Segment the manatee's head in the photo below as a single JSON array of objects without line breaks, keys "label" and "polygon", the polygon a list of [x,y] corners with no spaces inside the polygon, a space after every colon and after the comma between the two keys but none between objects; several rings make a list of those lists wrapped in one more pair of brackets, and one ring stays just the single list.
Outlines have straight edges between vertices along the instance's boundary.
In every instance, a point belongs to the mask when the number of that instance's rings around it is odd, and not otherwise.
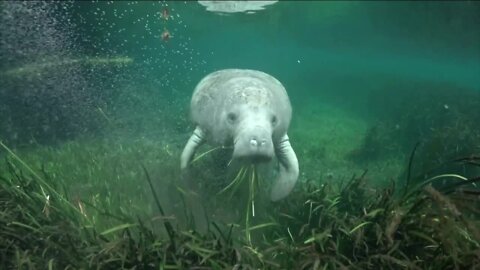
[{"label": "manatee's head", "polygon": [[229,108],[225,113],[223,117],[229,130],[233,143],[234,148],[233,153],[233,159],[254,163],[270,161],[274,155],[274,149],[273,140],[276,129],[279,123],[279,117],[267,106],[265,107],[254,105],[241,104],[243,105],[235,105]]}]

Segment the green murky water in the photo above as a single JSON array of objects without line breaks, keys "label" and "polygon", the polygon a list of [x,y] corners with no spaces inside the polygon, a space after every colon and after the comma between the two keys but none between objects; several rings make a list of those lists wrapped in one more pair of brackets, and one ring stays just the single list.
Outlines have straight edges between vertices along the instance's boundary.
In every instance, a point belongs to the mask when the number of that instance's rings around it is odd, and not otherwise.
[{"label": "green murky water", "polygon": [[[181,178],[179,156],[194,127],[189,118],[189,101],[195,85],[210,72],[228,68],[240,68],[260,70],[273,75],[286,86],[293,108],[293,116],[288,135],[300,161],[300,178],[296,188],[298,192],[308,183],[338,185],[367,170],[367,183],[375,188],[387,186],[394,180],[398,186],[405,186],[410,155],[417,144],[410,180],[416,183],[442,173],[459,174],[468,178],[480,175],[479,167],[447,162],[461,158],[478,156],[480,147],[480,5],[474,1],[403,1],[393,2],[371,1],[281,1],[266,6],[260,10],[237,12],[214,12],[195,1],[87,1],[48,3],[46,2],[0,2],[0,140],[34,170],[43,170],[53,182],[65,184],[73,197],[84,200],[100,208],[136,213],[147,220],[158,213],[141,165],[149,171],[164,208],[179,227],[186,227],[185,206],[178,197],[177,181]],[[203,199],[204,208],[198,204],[188,207],[198,221],[196,226],[205,229],[210,220],[235,223],[243,217],[244,198],[228,199],[215,197],[215,193],[227,186],[232,177],[227,165],[229,152],[214,152],[196,164],[196,189]],[[272,206],[266,202],[256,210],[262,223]],[[105,228],[116,223],[98,218],[98,227]],[[1,148],[0,158],[12,158],[5,149]]]}]

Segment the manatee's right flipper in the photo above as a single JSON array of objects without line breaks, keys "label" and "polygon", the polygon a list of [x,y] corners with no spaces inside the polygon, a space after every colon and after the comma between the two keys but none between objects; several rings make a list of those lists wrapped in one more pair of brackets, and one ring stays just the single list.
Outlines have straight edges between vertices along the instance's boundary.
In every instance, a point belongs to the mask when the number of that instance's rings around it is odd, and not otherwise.
[{"label": "manatee's right flipper", "polygon": [[277,201],[287,196],[291,191],[294,187],[297,181],[299,173],[299,167],[298,160],[294,151],[290,144],[288,136],[285,134],[275,146],[276,154],[280,166],[279,170],[278,179],[276,179],[271,191],[270,197],[272,201]]},{"label": "manatee's right flipper", "polygon": [[181,155],[181,168],[182,170],[186,169],[193,158],[194,155],[199,146],[201,146],[205,141],[205,135],[203,131],[197,126],[193,133],[189,139]]}]

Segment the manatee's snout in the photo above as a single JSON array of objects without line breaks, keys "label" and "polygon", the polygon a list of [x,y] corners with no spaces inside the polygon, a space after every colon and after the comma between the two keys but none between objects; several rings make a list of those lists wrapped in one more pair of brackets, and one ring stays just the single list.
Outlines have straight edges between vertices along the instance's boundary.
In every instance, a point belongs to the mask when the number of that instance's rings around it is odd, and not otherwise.
[{"label": "manatee's snout", "polygon": [[272,140],[271,132],[262,127],[257,126],[253,128],[242,131],[235,139],[233,157],[235,159],[240,159],[253,162],[255,163],[260,162],[264,162],[268,161],[272,159],[274,155],[274,150]]}]

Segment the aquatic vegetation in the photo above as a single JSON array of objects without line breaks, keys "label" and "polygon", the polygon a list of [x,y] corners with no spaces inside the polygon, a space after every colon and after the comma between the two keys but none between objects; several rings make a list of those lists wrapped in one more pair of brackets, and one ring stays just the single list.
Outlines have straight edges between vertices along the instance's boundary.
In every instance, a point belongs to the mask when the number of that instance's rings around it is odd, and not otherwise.
[{"label": "aquatic vegetation", "polygon": [[[144,218],[156,215],[154,200],[144,194],[149,194],[149,187],[144,180],[138,181],[143,172],[141,168],[133,165],[140,161],[150,172],[166,209],[172,212],[173,204],[167,204],[168,201],[175,201],[176,198],[170,195],[174,189],[169,182],[158,179],[160,175],[172,180],[176,174],[173,168],[177,167],[169,145],[164,142],[157,141],[145,144],[146,140],[139,143],[111,139],[103,141],[92,141],[85,139],[65,143],[61,147],[45,146],[34,149],[19,149],[14,152],[39,175],[54,183],[61,183],[69,193],[72,201],[76,207],[81,206],[96,227],[104,230],[115,223],[94,209],[103,209],[102,214],[107,208],[110,215],[125,216],[125,214],[134,212],[139,217]],[[0,170],[5,171],[9,169],[4,164],[0,164]],[[0,156],[7,153],[4,151],[0,151]],[[164,164],[159,168],[158,164]]]},{"label": "aquatic vegetation", "polygon": [[[304,269],[326,267],[330,269],[350,267],[368,268],[372,267],[377,268],[381,266],[389,268],[404,267],[418,269],[445,269],[445,267],[460,268],[480,264],[479,250],[478,219],[463,219],[465,213],[461,214],[450,199],[430,185],[425,185],[412,190],[409,196],[396,196],[394,182],[389,188],[373,191],[365,186],[365,177],[355,177],[335,195],[335,189],[331,186],[325,185],[319,188],[314,185],[306,186],[305,190],[297,193],[298,198],[290,200],[280,207],[288,210],[281,215],[283,222],[273,234],[277,236],[276,245],[282,247],[276,250],[274,256],[285,259],[281,264]],[[474,177],[468,184],[480,181]]]},{"label": "aquatic vegetation", "polygon": [[[65,208],[63,202],[56,197],[52,195],[48,204],[41,194],[42,184],[27,177],[22,177],[12,163],[9,163],[11,167],[10,178],[2,177],[1,189],[2,209],[0,226],[2,231],[0,248],[4,265],[8,268],[94,268],[98,269],[111,268],[121,269],[135,267],[150,268],[181,269],[190,265],[212,265],[219,269],[227,266],[234,254],[234,250],[229,245],[228,238],[222,239],[212,234],[203,236],[191,231],[176,232],[170,235],[170,241],[158,237],[140,220],[121,224],[107,230],[100,231],[80,221],[81,215],[77,215]],[[124,223],[129,220],[119,220]]]},{"label": "aquatic vegetation", "polygon": [[[207,232],[200,232],[194,228],[184,229],[169,217],[168,209],[164,209],[148,170],[144,166],[143,173],[135,176],[149,187],[161,216],[149,221],[130,212],[114,213],[115,206],[93,207],[83,200],[75,201],[64,181],[52,181],[53,170],[40,175],[15,153],[9,152],[0,177],[0,202],[2,206],[0,216],[0,248],[6,267],[45,268],[76,268],[119,269],[137,267],[145,268],[182,269],[189,267],[216,269],[234,268],[293,269],[384,268],[439,269],[461,269],[480,265],[480,225],[478,209],[480,202],[475,184],[480,182],[480,177],[466,178],[456,175],[442,175],[400,188],[394,183],[383,189],[373,189],[368,186],[366,172],[343,185],[305,183],[295,190],[286,200],[268,205],[268,211],[261,210],[266,222],[249,224],[248,216],[253,213],[253,207],[247,212],[247,226],[240,224],[222,224],[211,218]],[[242,168],[233,184],[223,188],[222,194],[241,189],[244,184],[252,193],[241,201],[251,205],[255,199],[251,181],[256,181],[255,173],[249,168]],[[450,185],[439,190],[431,184],[445,178],[452,180]],[[113,221],[106,227],[95,223],[92,217],[97,215]],[[473,157],[461,160],[478,167],[479,158]],[[251,233],[239,234],[238,229]],[[470,207],[465,207],[467,196]],[[12,151],[3,144],[3,150]]]},{"label": "aquatic vegetation", "polygon": [[[241,167],[237,174],[230,184],[223,189],[218,193],[219,195],[228,191],[231,194],[230,197],[237,191],[240,186],[246,181],[248,182],[248,199],[246,200],[245,221],[245,238],[248,244],[252,244],[251,232],[252,228],[251,223],[251,218],[255,217],[255,200],[257,195],[257,191],[260,186],[262,186],[260,183],[256,165],[252,164]],[[257,229],[261,227],[265,227],[264,225],[260,225],[260,227],[254,225],[254,229]]]},{"label": "aquatic vegetation", "polygon": [[[240,7],[247,13],[262,9],[261,3],[205,1],[217,6],[204,7],[197,2],[173,1],[5,1],[0,3],[0,226],[0,268],[13,269],[417,269],[480,269],[480,154],[478,56],[480,5],[471,0],[464,3],[400,2],[392,4],[337,1],[292,3],[283,0],[252,15],[230,13],[226,16],[214,16],[209,11],[224,9],[224,14]],[[287,199],[272,204],[267,197],[269,183],[257,167],[232,168],[228,164],[232,154],[221,148],[198,156],[192,174],[193,189],[181,182],[177,159],[190,129],[185,108],[194,83],[211,70],[229,66],[256,68],[274,73],[291,89],[294,118],[290,135],[301,163],[299,185]]]},{"label": "aquatic vegetation", "polygon": [[[118,216],[110,212],[114,207],[110,206],[110,209],[99,209],[100,213],[120,223],[107,229],[100,229],[92,223],[92,216],[84,212],[81,205],[90,206],[86,201],[79,201],[77,208],[70,207],[75,199],[69,196],[65,186],[59,186],[60,182],[37,176],[31,177],[23,174],[22,168],[16,166],[27,165],[16,155],[7,160],[7,169],[2,171],[0,194],[2,206],[0,225],[2,229],[0,249],[5,267],[74,268],[129,268],[134,266],[148,268],[159,266],[172,269],[181,269],[189,265],[211,264],[221,269],[234,257],[234,250],[229,247],[230,237],[221,239],[212,233],[204,236],[192,231],[173,231],[173,227],[167,218],[163,222],[171,241],[163,241],[163,236],[156,235],[138,217]],[[153,191],[153,186],[148,173],[145,177]],[[163,214],[157,195],[154,193],[157,206]],[[57,193],[54,189],[65,190],[66,194]]]},{"label": "aquatic vegetation", "polygon": [[[466,167],[459,163],[446,163],[460,156],[465,156],[479,151],[480,131],[477,126],[478,119],[480,115],[477,108],[480,97],[480,92],[450,84],[441,85],[433,82],[406,81],[395,85],[388,85],[372,91],[369,104],[377,104],[371,108],[374,115],[374,122],[365,136],[362,144],[351,152],[349,156],[351,160],[360,163],[370,162],[385,159],[393,156],[406,158],[414,145],[419,144],[417,151],[412,181],[418,182],[425,178],[449,172],[459,172],[468,177],[475,176],[478,172],[476,167]],[[391,91],[384,91],[385,87]]]}]

